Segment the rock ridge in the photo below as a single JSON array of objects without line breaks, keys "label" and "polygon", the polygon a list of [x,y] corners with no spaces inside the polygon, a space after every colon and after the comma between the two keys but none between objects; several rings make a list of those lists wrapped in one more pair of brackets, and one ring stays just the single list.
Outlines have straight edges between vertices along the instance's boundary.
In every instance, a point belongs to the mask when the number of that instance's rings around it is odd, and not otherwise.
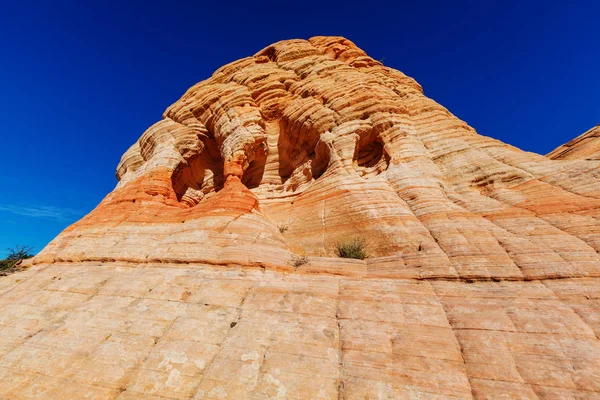
[{"label": "rock ridge", "polygon": [[546,156],[552,159],[571,159],[600,160],[600,125],[597,125],[576,138],[550,152]]}]

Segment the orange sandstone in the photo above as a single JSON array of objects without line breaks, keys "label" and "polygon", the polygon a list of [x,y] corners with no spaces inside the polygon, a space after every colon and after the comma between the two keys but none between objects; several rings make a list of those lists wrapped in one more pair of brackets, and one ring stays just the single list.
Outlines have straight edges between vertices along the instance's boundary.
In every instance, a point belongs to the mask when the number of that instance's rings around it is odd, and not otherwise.
[{"label": "orange sandstone", "polygon": [[[374,269],[380,256],[396,266],[386,273],[401,278],[442,277],[526,279],[560,276],[597,276],[600,271],[600,197],[596,173],[599,162],[578,160],[558,163],[480,135],[441,106],[424,96],[420,86],[412,79],[373,60],[351,42],[343,38],[321,37],[275,43],[255,55],[221,67],[212,77],[190,88],[124,155],[117,169],[118,186],[91,214],[61,234],[38,256],[38,262],[94,260],[205,262],[221,264],[225,261],[242,264],[255,263],[285,266],[292,253],[333,257],[335,243],[349,237],[365,237]],[[277,225],[289,227],[285,234],[278,232]]]},{"label": "orange sandstone", "polygon": [[581,135],[567,143],[558,147],[546,156],[552,159],[567,159],[571,160],[575,159],[600,160],[600,125],[597,125]]},{"label": "orange sandstone", "polygon": [[[0,398],[234,399],[303,398],[317,399],[476,398],[600,398],[600,187],[594,130],[546,156],[526,152],[479,134],[440,105],[425,96],[418,82],[382,64],[342,37],[317,37],[306,40],[284,40],[217,70],[212,77],[193,86],[125,152],[117,168],[118,186],[88,215],[65,230],[38,255],[31,270],[0,280],[0,377]],[[369,257],[364,261],[334,258],[336,242],[363,237]],[[309,263],[293,266],[292,258],[305,254]]]}]

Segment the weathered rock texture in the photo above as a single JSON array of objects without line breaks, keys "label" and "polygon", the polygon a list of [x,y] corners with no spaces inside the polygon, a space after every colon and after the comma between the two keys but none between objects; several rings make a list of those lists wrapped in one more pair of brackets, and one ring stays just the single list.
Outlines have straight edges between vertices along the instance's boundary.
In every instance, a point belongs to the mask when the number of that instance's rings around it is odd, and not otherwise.
[{"label": "weathered rock texture", "polygon": [[600,125],[597,125],[583,134],[565,144],[560,146],[551,152],[547,154],[547,157],[554,159],[567,159],[571,160],[575,159],[600,160]]},{"label": "weathered rock texture", "polygon": [[[579,158],[558,160],[523,151],[481,135],[424,94],[416,81],[372,59],[348,40],[336,36],[278,42],[252,56],[222,67],[210,78],[192,87],[124,154],[117,170],[118,185],[93,212],[63,232],[37,256],[32,269],[0,280],[0,398],[237,399],[387,399],[466,398],[577,399],[600,398],[600,161]],[[333,258],[337,241],[363,237],[369,256],[365,261]],[[294,255],[308,255],[308,263],[293,266]]]},{"label": "weathered rock texture", "polygon": [[593,399],[600,395],[600,287],[596,278],[503,282],[464,282],[440,280],[371,279],[295,273],[290,274],[237,267],[209,267],[198,265],[94,263],[52,264],[0,279],[0,398],[7,399],[273,399],[472,399]]}]

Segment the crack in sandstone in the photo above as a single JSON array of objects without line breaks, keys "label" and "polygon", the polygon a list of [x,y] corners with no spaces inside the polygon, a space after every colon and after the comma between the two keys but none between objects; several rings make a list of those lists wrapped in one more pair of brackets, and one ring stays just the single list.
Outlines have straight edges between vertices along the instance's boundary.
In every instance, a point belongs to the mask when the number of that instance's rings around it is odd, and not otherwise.
[{"label": "crack in sandstone", "polygon": [[447,314],[448,312],[444,303],[440,300],[440,296],[436,289],[434,285],[430,285],[435,295],[438,300],[442,305],[444,311],[444,315],[446,322],[450,328],[453,334],[454,340],[458,347],[460,352],[462,361],[461,366],[463,367],[464,373],[467,377],[469,384],[472,399],[477,398],[477,397],[472,384],[470,375],[468,374],[467,365],[465,358],[465,351],[461,342],[456,336],[455,332],[455,328],[451,324]]},{"label": "crack in sandstone", "polygon": [[338,400],[345,400],[346,398],[344,391],[344,383],[343,348],[342,331],[340,321],[340,310],[339,306],[342,288],[342,282],[338,282],[338,291],[336,301],[336,311],[335,315],[336,319],[336,323],[338,331],[338,350],[337,354],[338,362],[338,386],[337,384],[338,397],[337,395]]}]

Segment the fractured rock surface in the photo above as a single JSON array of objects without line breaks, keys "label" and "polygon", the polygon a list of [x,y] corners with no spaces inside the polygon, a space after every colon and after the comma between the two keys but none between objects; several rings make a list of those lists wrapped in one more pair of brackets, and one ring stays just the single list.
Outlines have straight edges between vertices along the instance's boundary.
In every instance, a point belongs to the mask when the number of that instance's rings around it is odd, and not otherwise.
[{"label": "fractured rock surface", "polygon": [[533,399],[590,399],[600,397],[600,284],[593,278],[490,282],[365,278],[266,271],[254,268],[190,265],[91,263],[47,264],[0,280],[0,398],[13,399],[273,399],[403,399],[407,398],[490,399],[506,398]]},{"label": "fractured rock surface", "polygon": [[[36,257],[31,270],[0,279],[0,398],[235,399],[357,399],[470,398],[575,399],[600,398],[600,171],[593,130],[545,156],[529,153],[479,134],[440,105],[425,96],[418,82],[383,65],[340,36],[282,41],[217,70],[212,77],[190,88],[123,156],[117,170],[118,186],[88,215],[65,230]],[[334,258],[336,242],[364,238],[369,257],[364,261]],[[306,264],[293,264],[298,256],[306,256]]]}]

